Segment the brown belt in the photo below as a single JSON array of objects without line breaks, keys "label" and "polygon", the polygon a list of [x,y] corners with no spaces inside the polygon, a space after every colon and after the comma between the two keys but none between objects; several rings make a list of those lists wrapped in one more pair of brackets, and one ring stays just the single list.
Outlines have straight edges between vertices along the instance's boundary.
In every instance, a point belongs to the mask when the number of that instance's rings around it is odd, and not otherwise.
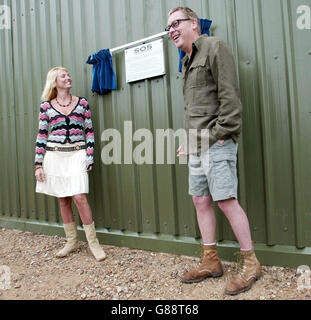
[{"label": "brown belt", "polygon": [[68,152],[77,151],[85,149],[87,149],[87,145],[80,145],[82,146],[68,147],[50,147],[46,146],[46,151],[57,151]]}]

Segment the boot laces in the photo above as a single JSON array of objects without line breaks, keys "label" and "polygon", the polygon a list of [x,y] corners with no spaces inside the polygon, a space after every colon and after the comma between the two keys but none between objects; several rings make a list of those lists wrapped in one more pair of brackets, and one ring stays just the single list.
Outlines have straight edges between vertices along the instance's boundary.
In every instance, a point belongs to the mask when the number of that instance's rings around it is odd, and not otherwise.
[{"label": "boot laces", "polygon": [[202,262],[204,255],[205,250],[204,249],[201,245],[200,250],[200,261]]},{"label": "boot laces", "polygon": [[244,275],[244,274],[246,270],[245,259],[245,255],[240,252],[233,253],[235,254],[233,255],[237,256],[237,263],[235,272]]},{"label": "boot laces", "polygon": [[207,249],[202,248],[204,247],[202,245],[200,248],[200,261],[202,262],[204,257],[206,253],[205,254],[206,250]]}]

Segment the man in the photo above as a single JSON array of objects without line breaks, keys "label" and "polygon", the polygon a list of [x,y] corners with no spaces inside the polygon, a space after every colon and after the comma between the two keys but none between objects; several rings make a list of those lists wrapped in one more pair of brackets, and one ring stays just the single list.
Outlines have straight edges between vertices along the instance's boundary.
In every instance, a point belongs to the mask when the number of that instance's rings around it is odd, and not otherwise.
[{"label": "man", "polygon": [[[178,7],[170,11],[166,31],[169,31],[170,36],[176,47],[186,52],[186,56],[182,59],[183,88],[185,107],[184,125],[186,130],[198,129],[198,152],[189,156],[189,193],[192,197],[196,209],[198,223],[202,237],[203,256],[200,265],[182,276],[181,281],[185,283],[192,283],[201,281],[209,277],[218,277],[223,275],[223,268],[216,251],[216,219],[211,200],[217,201],[220,208],[228,219],[235,235],[240,245],[240,267],[238,271],[226,285],[225,294],[234,295],[249,290],[253,284],[261,275],[260,264],[255,255],[247,216],[239,204],[237,197],[237,179],[236,164],[238,141],[242,123],[242,109],[233,55],[229,47],[220,39],[200,34],[200,29],[198,17],[192,10],[186,7]],[[202,129],[208,129],[207,148],[203,149],[203,137],[200,133]],[[187,155],[181,146],[178,150],[178,156]]]}]

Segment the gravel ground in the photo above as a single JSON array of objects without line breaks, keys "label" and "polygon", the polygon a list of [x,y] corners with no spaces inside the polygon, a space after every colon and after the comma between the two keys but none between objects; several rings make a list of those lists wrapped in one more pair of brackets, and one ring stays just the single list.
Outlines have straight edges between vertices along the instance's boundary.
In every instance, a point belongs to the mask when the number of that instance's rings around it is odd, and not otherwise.
[{"label": "gravel ground", "polygon": [[10,289],[1,290],[1,273],[0,277],[0,300],[125,300],[247,300],[311,300],[311,290],[298,290],[297,281],[301,275],[296,274],[296,269],[277,267],[263,266],[263,276],[248,292],[232,297],[223,294],[225,285],[234,268],[234,263],[223,262],[225,271],[224,276],[220,278],[206,280],[196,284],[182,284],[177,277],[199,263],[199,258],[147,251],[104,245],[103,246],[107,254],[106,261],[98,262],[92,257],[86,242],[79,241],[80,246],[77,252],[70,254],[67,258],[59,259],[55,258],[55,253],[65,244],[65,239],[57,236],[49,236],[15,230],[0,228],[0,266],[10,267],[11,275]]}]

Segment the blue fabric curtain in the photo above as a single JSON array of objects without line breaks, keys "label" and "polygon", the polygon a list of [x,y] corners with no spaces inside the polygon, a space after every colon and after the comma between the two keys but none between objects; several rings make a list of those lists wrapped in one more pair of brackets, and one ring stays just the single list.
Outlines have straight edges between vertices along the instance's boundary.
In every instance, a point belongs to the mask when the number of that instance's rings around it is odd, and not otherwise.
[{"label": "blue fabric curtain", "polygon": [[[201,28],[201,32],[202,34],[206,34],[210,35],[210,29],[212,22],[211,20],[205,19],[199,19],[200,24]],[[182,65],[181,61],[185,55],[186,53],[183,51],[179,49],[178,48],[179,54],[179,72],[183,71],[182,70]]]},{"label": "blue fabric curtain", "polygon": [[95,92],[99,94],[105,94],[117,89],[116,79],[115,74],[113,68],[112,57],[109,49],[104,49],[90,56],[89,57],[86,63],[93,65],[92,78],[92,92]]}]

